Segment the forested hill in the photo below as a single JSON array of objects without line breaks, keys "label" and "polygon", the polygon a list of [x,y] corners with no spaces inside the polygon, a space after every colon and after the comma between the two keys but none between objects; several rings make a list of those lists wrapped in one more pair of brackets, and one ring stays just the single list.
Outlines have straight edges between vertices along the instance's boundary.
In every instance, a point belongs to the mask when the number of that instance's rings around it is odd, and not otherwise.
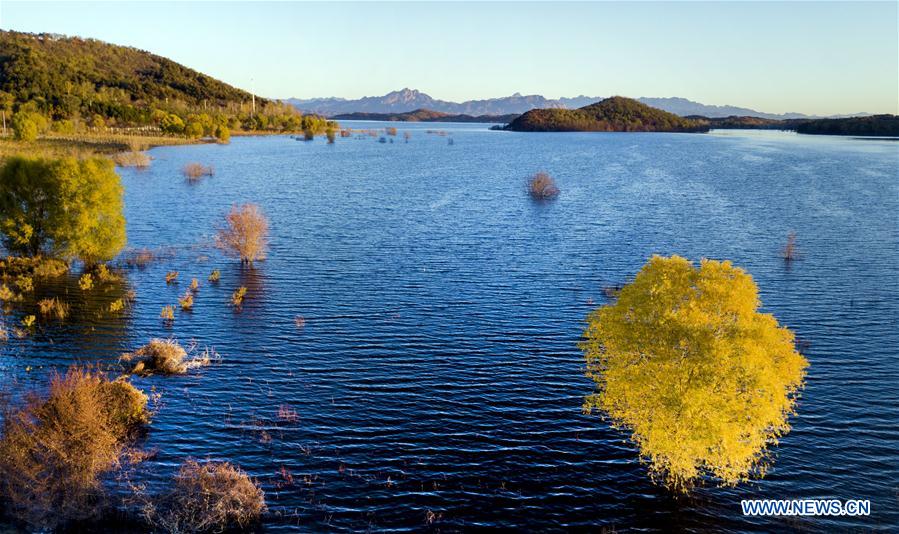
[{"label": "forested hill", "polygon": [[[0,105],[8,112],[36,114],[54,124],[64,122],[66,129],[79,128],[155,126],[171,134],[196,134],[198,130],[187,132],[192,121],[206,128],[217,123],[235,129],[258,130],[297,130],[303,126],[300,114],[290,106],[258,98],[253,111],[251,94],[163,57],[134,48],[115,45],[92,39],[54,35],[0,31]],[[43,125],[40,117],[31,117]]]},{"label": "forested hill", "polygon": [[617,131],[700,132],[709,130],[708,124],[701,121],[687,119],[674,114],[645,105],[633,99],[615,96],[575,110],[559,109],[536,109],[527,112],[511,122],[505,129],[517,131]]}]

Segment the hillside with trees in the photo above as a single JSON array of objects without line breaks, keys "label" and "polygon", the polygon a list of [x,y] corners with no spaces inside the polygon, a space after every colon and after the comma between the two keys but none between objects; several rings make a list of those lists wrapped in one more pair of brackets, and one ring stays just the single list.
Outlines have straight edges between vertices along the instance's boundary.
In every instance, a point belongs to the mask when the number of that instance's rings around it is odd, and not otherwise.
[{"label": "hillside with trees", "polygon": [[128,129],[159,134],[197,138],[207,136],[226,137],[230,130],[267,131],[297,131],[309,129],[319,133],[334,125],[317,116],[303,116],[291,106],[255,97],[249,93],[155,54],[133,48],[109,44],[98,40],[56,35],[0,31],[0,108],[5,114],[8,126],[16,126],[17,137],[31,138],[50,131],[66,134]]},{"label": "hillside with trees", "polygon": [[809,134],[838,135],[894,137],[899,137],[899,116],[895,115],[884,114],[862,117],[856,117],[836,119],[819,119],[806,121],[799,124],[795,128],[798,133]]},{"label": "hillside with trees", "polygon": [[701,121],[692,120],[645,105],[634,99],[617,96],[605,99],[597,103],[573,110],[563,109],[535,109],[525,113],[507,125],[506,129],[516,131],[546,132],[553,131],[641,132],[703,132],[709,129],[708,124]]}]

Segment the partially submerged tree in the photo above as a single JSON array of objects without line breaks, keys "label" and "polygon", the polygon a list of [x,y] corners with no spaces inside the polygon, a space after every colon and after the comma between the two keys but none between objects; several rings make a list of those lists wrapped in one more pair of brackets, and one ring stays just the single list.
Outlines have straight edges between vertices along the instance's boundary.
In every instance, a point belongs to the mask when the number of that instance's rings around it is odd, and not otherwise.
[{"label": "partially submerged tree", "polygon": [[765,475],[766,448],[789,430],[788,417],[792,412],[808,363],[795,349],[793,332],[779,325],[772,315],[759,312],[758,290],[750,275],[726,262],[703,260],[698,269],[682,257],[655,257],[642,268],[633,282],[623,287],[616,302],[590,313],[583,344],[589,376],[596,381],[598,392],[586,399],[585,409],[597,408],[608,415],[615,426],[629,431],[642,456],[649,462],[651,475],[676,491],[686,491],[701,478],[709,475],[730,486],[753,475]]},{"label": "partially submerged tree", "polygon": [[531,197],[536,200],[546,200],[554,198],[559,195],[559,190],[552,176],[545,172],[539,172],[529,178],[528,185],[528,192]]},{"label": "partially submerged tree", "polygon": [[54,159],[11,157],[0,168],[0,229],[3,244],[9,252],[33,256],[44,254],[71,259],[79,259],[89,264],[111,259],[124,247],[126,240],[122,185],[111,161],[104,158],[81,159],[69,158]]},{"label": "partially submerged tree", "polygon": [[257,204],[244,204],[240,206],[233,206],[226,218],[226,225],[217,232],[217,244],[227,252],[239,258],[242,262],[252,264],[254,261],[264,259],[268,241],[268,221]]}]

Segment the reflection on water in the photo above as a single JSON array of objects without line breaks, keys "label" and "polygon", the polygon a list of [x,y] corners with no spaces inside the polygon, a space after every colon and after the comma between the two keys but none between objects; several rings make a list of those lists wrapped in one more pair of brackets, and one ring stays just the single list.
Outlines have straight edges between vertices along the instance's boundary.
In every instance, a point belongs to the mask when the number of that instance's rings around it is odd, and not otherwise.
[{"label": "reflection on water", "polygon": [[[732,531],[888,529],[899,522],[895,491],[899,473],[899,360],[899,244],[897,238],[899,152],[895,143],[765,132],[694,134],[528,134],[487,131],[483,125],[441,125],[455,140],[426,132],[428,125],[401,124],[413,134],[408,143],[382,144],[370,136],[298,144],[287,137],[235,138],[231,144],[156,148],[149,171],[123,170],[130,247],[172,251],[127,272],[127,283],[106,293],[80,293],[74,277],[64,283],[73,303],[72,321],[42,326],[34,336],[0,345],[0,371],[4,380],[33,380],[26,368],[90,360],[114,362],[120,353],[162,336],[215,347],[223,361],[181,377],[135,378],[137,386],[162,392],[163,402],[146,443],[160,452],[140,470],[142,483],[162,485],[185,456],[232,460],[261,480],[271,508],[266,530],[349,530],[495,527],[549,529],[598,527]],[[690,498],[674,497],[652,485],[629,443],[597,417],[581,414],[582,397],[592,391],[577,346],[587,312],[608,300],[603,288],[626,282],[653,253],[731,259],[755,276],[765,308],[804,339],[811,366],[792,432],[780,442],[774,468],[765,480],[732,488],[703,488]],[[272,221],[269,259],[247,269],[210,246],[212,236],[233,203],[257,202]],[[871,498],[874,512],[871,518],[804,518],[794,521],[742,517],[740,498]],[[562,193],[553,203],[533,203],[525,192],[525,178],[540,170],[553,174]],[[201,282],[191,313],[178,310],[170,328],[158,318],[162,306],[175,305],[193,277]],[[96,313],[106,302],[131,290],[137,295],[131,307],[116,317]],[[192,160],[216,167],[216,174],[187,185],[180,169]],[[802,259],[787,265],[779,254],[790,231],[795,231]],[[230,306],[230,296],[241,285],[249,289],[241,311]],[[165,272],[179,270],[179,283],[166,285]],[[218,284],[206,281],[213,268],[222,270]]]}]

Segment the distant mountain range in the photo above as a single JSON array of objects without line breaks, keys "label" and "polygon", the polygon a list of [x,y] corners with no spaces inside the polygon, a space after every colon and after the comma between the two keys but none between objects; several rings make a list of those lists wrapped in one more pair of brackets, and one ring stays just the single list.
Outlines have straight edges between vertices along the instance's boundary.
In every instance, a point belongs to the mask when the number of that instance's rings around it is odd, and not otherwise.
[{"label": "distant mountain range", "polygon": [[451,114],[424,109],[418,109],[410,112],[394,113],[380,113],[358,112],[334,115],[330,118],[337,120],[395,121],[412,122],[446,122],[499,123],[506,124],[517,118],[519,114],[497,115],[485,115],[475,116],[463,114]]},{"label": "distant mountain range", "polygon": [[[375,96],[352,100],[334,97],[306,99],[289,98],[284,101],[307,113],[315,113],[328,117],[353,113],[399,114],[424,109],[454,115],[469,115],[473,116],[522,114],[532,109],[576,109],[601,101],[603,97],[580,96],[569,98],[549,99],[539,95],[522,95],[518,93],[507,97],[457,102],[439,100],[417,90],[405,88],[382,96]],[[660,98],[641,97],[635,100],[653,107],[682,116],[699,115],[710,118],[736,116],[751,116],[775,120],[813,118],[813,116],[797,113],[773,114],[740,107],[707,105],[678,97]],[[859,113],[851,116],[867,116],[869,113]]]}]

